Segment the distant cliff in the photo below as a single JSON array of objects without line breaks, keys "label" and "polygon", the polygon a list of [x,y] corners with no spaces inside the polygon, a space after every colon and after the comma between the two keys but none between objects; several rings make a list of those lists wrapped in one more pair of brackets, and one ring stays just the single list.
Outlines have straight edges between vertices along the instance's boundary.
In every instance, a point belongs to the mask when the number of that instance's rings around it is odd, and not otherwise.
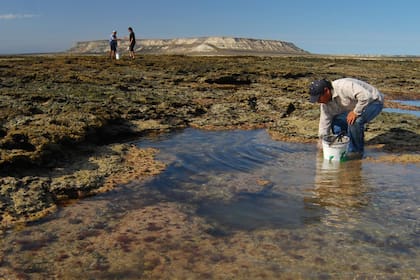
[{"label": "distant cliff", "polygon": [[[299,48],[292,43],[283,41],[227,37],[201,37],[197,38],[156,39],[143,39],[137,40],[136,52],[147,54],[173,54],[196,55],[270,55],[293,54],[309,54],[304,50]],[[96,54],[109,52],[108,40],[97,40],[95,41],[88,41],[78,42],[67,52],[74,53],[89,53]],[[122,40],[119,44],[119,52],[126,52],[128,47],[128,40]]]}]

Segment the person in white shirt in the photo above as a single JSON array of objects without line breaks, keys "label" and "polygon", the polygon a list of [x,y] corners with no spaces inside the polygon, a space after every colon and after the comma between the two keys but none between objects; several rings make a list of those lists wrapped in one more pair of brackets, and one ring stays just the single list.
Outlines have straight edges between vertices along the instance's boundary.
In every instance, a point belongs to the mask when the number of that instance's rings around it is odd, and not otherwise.
[{"label": "person in white shirt", "polygon": [[320,103],[319,135],[321,141],[323,137],[331,134],[339,134],[343,132],[349,136],[350,141],[347,153],[348,158],[353,159],[362,158],[364,151],[364,134],[365,124],[373,120],[383,109],[384,97],[382,93],[375,87],[363,81],[352,78],[342,78],[331,82],[325,79],[313,81],[309,86],[310,102],[315,103]]},{"label": "person in white shirt", "polygon": [[115,59],[116,58],[117,50],[118,40],[117,35],[117,31],[114,30],[110,36],[109,39],[110,51],[109,55],[111,59]]}]

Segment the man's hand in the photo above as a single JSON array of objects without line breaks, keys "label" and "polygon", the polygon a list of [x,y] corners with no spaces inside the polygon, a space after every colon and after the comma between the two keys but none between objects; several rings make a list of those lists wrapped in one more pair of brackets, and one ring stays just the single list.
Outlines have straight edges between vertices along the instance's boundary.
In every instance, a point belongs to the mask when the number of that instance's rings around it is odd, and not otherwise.
[{"label": "man's hand", "polygon": [[321,150],[323,149],[322,140],[321,138],[320,138],[317,143],[317,147],[320,151]]},{"label": "man's hand", "polygon": [[347,116],[347,122],[349,125],[353,125],[356,120],[358,116],[352,111],[350,111]]}]

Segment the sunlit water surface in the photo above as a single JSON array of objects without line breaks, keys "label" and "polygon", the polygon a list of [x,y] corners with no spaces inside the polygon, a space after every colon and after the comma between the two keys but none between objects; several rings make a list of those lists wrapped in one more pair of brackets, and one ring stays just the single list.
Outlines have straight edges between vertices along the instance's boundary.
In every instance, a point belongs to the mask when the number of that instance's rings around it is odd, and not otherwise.
[{"label": "sunlit water surface", "polygon": [[[159,149],[158,159],[167,163],[167,170],[154,178],[120,187],[112,192],[76,202],[62,208],[58,213],[28,227],[8,231],[2,238],[0,277],[40,279],[137,279],[141,278],[184,279],[253,279],[257,278],[292,279],[415,279],[420,277],[420,213],[419,166],[371,162],[366,160],[335,163],[324,161],[314,145],[274,142],[264,130],[212,132],[189,129],[155,138],[140,139],[136,144],[142,147],[155,147]],[[373,151],[366,151],[370,157],[379,155]]]}]

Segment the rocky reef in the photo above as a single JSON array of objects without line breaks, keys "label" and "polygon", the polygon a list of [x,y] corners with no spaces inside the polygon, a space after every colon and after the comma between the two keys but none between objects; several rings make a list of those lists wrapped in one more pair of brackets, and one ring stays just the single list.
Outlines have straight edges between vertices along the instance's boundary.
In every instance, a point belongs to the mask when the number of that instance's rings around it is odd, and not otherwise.
[{"label": "rocky reef", "polygon": [[[35,219],[53,211],[58,203],[108,190],[133,178],[145,178],[159,172],[165,167],[154,159],[155,150],[142,150],[125,143],[132,139],[145,135],[190,127],[206,129],[245,129],[266,128],[274,139],[289,141],[316,142],[319,111],[318,106],[308,102],[307,85],[314,79],[325,77],[332,79],[350,76],[365,80],[378,87],[386,96],[386,106],[417,110],[419,108],[399,105],[392,100],[419,99],[420,80],[418,76],[419,60],[409,59],[300,56],[266,57],[262,56],[208,57],[198,56],[142,55],[131,61],[124,56],[119,60],[111,60],[105,55],[66,55],[0,57],[0,224],[4,226]],[[420,146],[420,124],[418,117],[384,112],[367,127],[366,136],[368,145],[388,151],[387,159],[419,163]]]}]

